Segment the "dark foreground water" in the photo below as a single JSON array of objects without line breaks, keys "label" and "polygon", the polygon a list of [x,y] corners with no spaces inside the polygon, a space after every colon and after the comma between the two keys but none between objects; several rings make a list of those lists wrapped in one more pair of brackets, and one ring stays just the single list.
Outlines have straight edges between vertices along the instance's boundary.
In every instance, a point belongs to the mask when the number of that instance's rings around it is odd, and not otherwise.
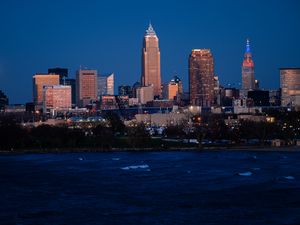
[{"label": "dark foreground water", "polygon": [[300,152],[260,152],[220,151],[218,152],[153,152],[135,153],[131,152],[115,153],[40,154],[24,155],[0,155],[0,224],[8,224],[141,224],[244,224],[295,224],[300,225]]}]

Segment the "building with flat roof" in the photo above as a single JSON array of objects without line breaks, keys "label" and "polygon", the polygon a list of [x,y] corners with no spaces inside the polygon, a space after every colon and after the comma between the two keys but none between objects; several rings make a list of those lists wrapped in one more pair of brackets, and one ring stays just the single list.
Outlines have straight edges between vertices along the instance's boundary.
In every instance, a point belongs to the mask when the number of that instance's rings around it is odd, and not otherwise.
[{"label": "building with flat roof", "polygon": [[300,101],[299,103],[300,97],[300,68],[280,68],[280,78],[281,98],[281,105],[284,106],[300,106]]},{"label": "building with flat roof", "polygon": [[90,104],[96,101],[97,101],[98,90],[97,89],[97,70],[88,70],[86,69],[84,70],[81,69],[77,71],[76,78],[76,85],[77,105],[80,107],[85,107]]},{"label": "building with flat roof", "polygon": [[72,104],[71,99],[71,86],[57,85],[45,85],[43,89],[43,103],[44,112],[46,112],[51,109],[58,110],[67,109],[71,108]]},{"label": "building with flat roof", "polygon": [[141,87],[137,89],[137,97],[140,104],[145,104],[150,101],[154,100],[154,92],[153,85],[152,85],[145,87]]},{"label": "building with flat roof", "polygon": [[193,49],[189,57],[189,82],[190,100],[190,104],[196,106],[207,107],[211,107],[214,103],[214,75],[215,77],[214,70],[214,61],[213,56],[210,49]]},{"label": "building with flat roof", "polygon": [[5,105],[6,107],[9,103],[9,100],[7,96],[6,96],[2,90],[0,90],[0,111],[5,109]]},{"label": "building with flat roof", "polygon": [[33,77],[33,101],[35,105],[43,105],[43,87],[47,85],[59,85],[60,83],[60,76],[57,74],[35,74]]}]

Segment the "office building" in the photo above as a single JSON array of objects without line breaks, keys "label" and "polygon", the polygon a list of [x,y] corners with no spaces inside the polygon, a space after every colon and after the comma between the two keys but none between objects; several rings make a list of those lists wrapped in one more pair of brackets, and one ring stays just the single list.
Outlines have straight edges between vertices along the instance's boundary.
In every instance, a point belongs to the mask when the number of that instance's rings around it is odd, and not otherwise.
[{"label": "office building", "polygon": [[98,85],[98,98],[99,98],[104,95],[114,95],[114,75],[112,72],[111,74],[105,75],[99,75],[97,79]]},{"label": "office building", "polygon": [[137,94],[138,102],[141,104],[145,104],[150,101],[154,100],[154,90],[153,85],[149,85],[151,86],[137,88]]},{"label": "office building", "polygon": [[212,52],[208,49],[194,49],[189,57],[189,80],[190,100],[190,104],[195,106],[208,107],[212,106],[214,102],[214,62]]},{"label": "office building", "polygon": [[65,85],[64,80],[65,82],[65,80],[68,76],[68,69],[66,68],[61,68],[58,67],[54,68],[49,68],[48,70],[48,74],[58,74],[60,77],[60,83],[61,85]]},{"label": "office building", "polygon": [[72,105],[76,105],[76,79],[68,78],[66,80],[65,78],[64,84],[67,86],[71,86],[71,93]]},{"label": "office building", "polygon": [[67,109],[71,108],[72,104],[71,99],[71,86],[59,85],[45,85],[43,89],[43,100],[44,106],[43,104],[44,112],[45,112],[52,109],[56,110]]},{"label": "office building", "polygon": [[244,55],[244,59],[242,65],[242,89],[245,93],[250,90],[254,90],[256,85],[255,83],[254,72],[254,64],[250,47],[250,42],[248,38],[247,40],[246,47],[246,51]]},{"label": "office building", "polygon": [[142,56],[141,86],[147,87],[148,86],[153,85],[153,89],[155,97],[156,96],[161,96],[161,78],[160,57],[159,40],[151,24],[149,24],[149,26],[145,33],[143,41]]},{"label": "office building", "polygon": [[269,91],[259,90],[251,90],[253,91],[248,91],[248,99],[251,99],[253,101],[253,105],[256,106],[270,106],[269,95]]},{"label": "office building", "polygon": [[132,98],[133,94],[132,96],[133,92],[132,94],[132,87],[128,85],[120,85],[118,88],[118,95],[121,96],[129,96],[129,98]]},{"label": "office building", "polygon": [[178,76],[174,76],[168,84],[163,85],[163,97],[164,99],[173,100],[177,100],[178,96],[183,93],[183,87],[182,82]]},{"label": "office building", "polygon": [[96,101],[98,92],[97,87],[97,70],[88,70],[86,69],[84,70],[81,69],[77,71],[76,78],[76,87],[77,105],[81,107],[85,107],[90,104]]},{"label": "office building", "polygon": [[299,106],[300,104],[300,68],[281,68],[280,71],[280,77],[281,97],[281,105],[284,106]]},{"label": "office building", "polygon": [[33,101],[35,105],[39,105],[42,106],[43,104],[43,87],[47,85],[59,85],[60,83],[60,76],[57,74],[35,74],[33,77]]}]

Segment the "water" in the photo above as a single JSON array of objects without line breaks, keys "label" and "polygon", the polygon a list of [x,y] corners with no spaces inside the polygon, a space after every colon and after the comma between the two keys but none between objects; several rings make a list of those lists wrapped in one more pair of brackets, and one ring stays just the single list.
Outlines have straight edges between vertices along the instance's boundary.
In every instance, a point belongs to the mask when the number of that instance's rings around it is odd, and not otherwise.
[{"label": "water", "polygon": [[215,152],[143,152],[137,153],[132,152],[98,153],[1,155],[0,156],[0,224],[97,224],[239,224],[300,224],[300,152],[268,152],[219,151]]}]

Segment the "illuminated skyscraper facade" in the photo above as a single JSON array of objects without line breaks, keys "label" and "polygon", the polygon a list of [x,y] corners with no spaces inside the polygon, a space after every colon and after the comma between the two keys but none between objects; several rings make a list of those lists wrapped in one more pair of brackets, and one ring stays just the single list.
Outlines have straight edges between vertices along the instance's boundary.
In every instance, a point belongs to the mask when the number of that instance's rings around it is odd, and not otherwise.
[{"label": "illuminated skyscraper facade", "polygon": [[147,87],[145,86],[153,85],[153,89],[155,97],[156,96],[161,96],[161,78],[160,61],[160,57],[159,40],[151,24],[150,24],[144,35],[142,54],[142,71],[141,82],[142,86]]},{"label": "illuminated skyscraper facade", "polygon": [[97,70],[81,70],[77,71],[76,78],[76,82],[77,94],[76,92],[77,98],[77,103],[80,107],[84,107],[89,104],[97,100]]},{"label": "illuminated skyscraper facade", "polygon": [[284,106],[299,106],[300,104],[300,68],[281,68],[280,71],[280,77],[281,97],[281,105]]},{"label": "illuminated skyscraper facade", "polygon": [[244,55],[244,59],[242,65],[242,90],[246,91],[250,90],[254,90],[256,85],[255,86],[254,69],[254,63],[252,58],[252,54],[250,48],[250,42],[247,38],[246,51]]},{"label": "illuminated skyscraper facade", "polygon": [[214,62],[212,54],[209,49],[194,49],[190,55],[189,60],[189,82],[190,100],[190,104],[197,106],[208,107],[212,106],[214,101]]},{"label": "illuminated skyscraper facade", "polygon": [[60,81],[60,75],[56,74],[35,74],[33,77],[33,100],[36,106],[37,105],[42,105],[43,103],[43,87],[47,85],[59,85]]}]

